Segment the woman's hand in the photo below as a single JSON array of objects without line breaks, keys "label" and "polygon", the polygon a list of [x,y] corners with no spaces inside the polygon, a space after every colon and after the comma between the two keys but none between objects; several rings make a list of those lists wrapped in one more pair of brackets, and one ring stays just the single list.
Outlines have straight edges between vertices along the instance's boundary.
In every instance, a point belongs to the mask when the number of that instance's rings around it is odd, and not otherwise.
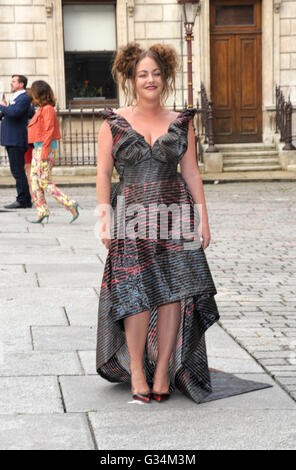
[{"label": "woman's hand", "polygon": [[111,245],[111,240],[108,238],[102,238],[101,240],[104,245],[105,246],[107,250],[109,250]]},{"label": "woman's hand", "polygon": [[106,248],[107,249],[109,250],[111,245],[110,225],[110,223],[108,222],[101,222],[99,226],[99,234],[102,242]]},{"label": "woman's hand", "polygon": [[208,246],[210,242],[211,238],[209,226],[208,222],[203,222],[202,231],[202,248],[205,250]]}]

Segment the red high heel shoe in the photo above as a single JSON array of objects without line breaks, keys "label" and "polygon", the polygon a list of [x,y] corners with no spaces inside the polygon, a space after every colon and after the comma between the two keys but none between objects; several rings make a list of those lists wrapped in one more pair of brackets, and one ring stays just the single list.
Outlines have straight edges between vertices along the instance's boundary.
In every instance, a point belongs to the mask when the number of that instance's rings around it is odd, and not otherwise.
[{"label": "red high heel shoe", "polygon": [[150,403],[151,399],[151,391],[149,385],[147,384],[148,389],[149,387],[149,392],[145,393],[143,393],[139,392],[134,389],[133,385],[132,372],[131,375],[131,382],[132,396],[134,400],[138,400],[143,402],[146,403]]},{"label": "red high heel shoe", "polygon": [[153,392],[153,390],[150,397],[156,401],[160,402],[168,400],[170,397],[170,393],[161,393]]},{"label": "red high heel shoe", "polygon": [[151,399],[151,393],[144,394],[137,392],[132,391],[132,396],[134,400],[136,400],[141,401],[146,403],[150,403]]},{"label": "red high heel shoe", "polygon": [[150,391],[146,393],[142,393],[137,391],[133,388],[132,379],[131,381],[131,390],[132,396],[134,400],[138,400],[143,402],[148,403],[151,401],[151,391],[149,386],[148,384],[149,390]]},{"label": "red high heel shoe", "polygon": [[152,390],[151,394],[151,398],[155,400],[156,401],[160,402],[168,400],[170,398],[170,394],[169,390],[170,386],[170,382],[168,379],[168,392],[164,393],[159,393],[155,391]]}]

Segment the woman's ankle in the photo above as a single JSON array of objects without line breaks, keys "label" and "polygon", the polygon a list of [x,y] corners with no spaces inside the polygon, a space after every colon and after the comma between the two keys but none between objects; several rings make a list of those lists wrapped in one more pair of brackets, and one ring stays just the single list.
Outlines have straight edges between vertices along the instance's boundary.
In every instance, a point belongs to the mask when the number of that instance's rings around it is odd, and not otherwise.
[{"label": "woman's ankle", "polygon": [[165,360],[163,361],[159,361],[158,359],[156,366],[155,373],[162,375],[166,375],[168,374],[169,366],[169,362]]}]

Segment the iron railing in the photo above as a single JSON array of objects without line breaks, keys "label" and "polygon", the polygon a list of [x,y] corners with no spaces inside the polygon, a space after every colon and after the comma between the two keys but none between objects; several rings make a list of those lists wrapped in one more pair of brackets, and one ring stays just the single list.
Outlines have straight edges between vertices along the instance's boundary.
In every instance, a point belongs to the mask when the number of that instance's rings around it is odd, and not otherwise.
[{"label": "iron railing", "polygon": [[[200,92],[201,98],[201,133],[204,137],[204,144],[208,144],[208,148],[204,152],[211,153],[218,152],[218,150],[215,146],[214,139],[213,114],[213,102],[208,99],[207,93],[205,87],[203,83],[201,83],[201,88]],[[199,108],[199,103],[197,103],[197,107]]]},{"label": "iron railing", "polygon": [[60,110],[57,105],[57,115],[60,122],[61,133],[62,137],[59,141],[58,153],[56,165],[65,166],[95,166],[97,162],[97,146],[98,124],[99,121],[98,116],[99,111],[94,108],[72,108],[70,104],[67,110]]},{"label": "iron railing", "polygon": [[[197,99],[196,107],[197,109],[196,120],[193,124],[195,133],[196,141],[197,154],[198,162],[203,163],[203,153],[204,151],[209,153],[218,152],[218,150],[215,146],[214,140],[213,121],[213,105],[212,101],[208,100],[206,90],[202,82],[200,91],[201,99],[201,107]],[[174,102],[174,111],[182,111],[177,108]],[[204,144],[209,145],[205,151],[203,146]],[[187,107],[187,102],[185,102],[185,110]]]},{"label": "iron railing", "polygon": [[292,121],[293,107],[289,96],[288,100],[286,100],[280,86],[276,86],[275,90],[276,100],[276,133],[280,132],[280,141],[285,143],[283,150],[294,150],[296,149],[292,142]]},{"label": "iron railing", "polygon": [[[196,121],[193,121],[193,125],[195,136],[195,142],[196,146],[197,154],[196,158],[199,163],[203,163],[203,149],[201,145],[201,135],[202,137],[200,122],[200,111],[198,104],[197,107]],[[176,107],[176,103],[174,101],[174,106],[173,108],[175,112],[180,112],[187,108],[187,101],[185,101],[185,105],[183,109],[179,108]]]},{"label": "iron railing", "polygon": [[[56,111],[59,121],[62,138],[58,142],[58,150],[55,165],[60,166],[95,166],[97,162],[97,138],[99,127],[101,121],[98,117],[99,110],[94,108],[76,108],[69,106],[68,110],[60,110],[57,105]],[[4,147],[0,147],[0,166],[8,166],[8,162],[7,153]]]}]

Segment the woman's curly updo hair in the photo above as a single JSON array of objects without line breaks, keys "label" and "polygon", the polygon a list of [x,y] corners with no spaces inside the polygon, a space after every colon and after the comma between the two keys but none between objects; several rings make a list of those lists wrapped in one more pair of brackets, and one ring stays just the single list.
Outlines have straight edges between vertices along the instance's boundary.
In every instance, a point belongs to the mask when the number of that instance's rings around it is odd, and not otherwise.
[{"label": "woman's curly updo hair", "polygon": [[137,65],[143,58],[148,57],[154,59],[159,68],[163,82],[163,89],[161,98],[163,102],[167,99],[169,93],[175,91],[175,82],[176,74],[179,64],[178,56],[175,50],[172,46],[159,44],[152,45],[147,49],[142,49],[138,43],[131,43],[120,49],[115,58],[112,69],[112,74],[115,80],[118,79],[126,97],[128,96],[128,88],[127,84],[129,80],[132,82],[132,90],[133,100],[136,100],[136,92],[134,84],[135,83],[136,69]]}]

